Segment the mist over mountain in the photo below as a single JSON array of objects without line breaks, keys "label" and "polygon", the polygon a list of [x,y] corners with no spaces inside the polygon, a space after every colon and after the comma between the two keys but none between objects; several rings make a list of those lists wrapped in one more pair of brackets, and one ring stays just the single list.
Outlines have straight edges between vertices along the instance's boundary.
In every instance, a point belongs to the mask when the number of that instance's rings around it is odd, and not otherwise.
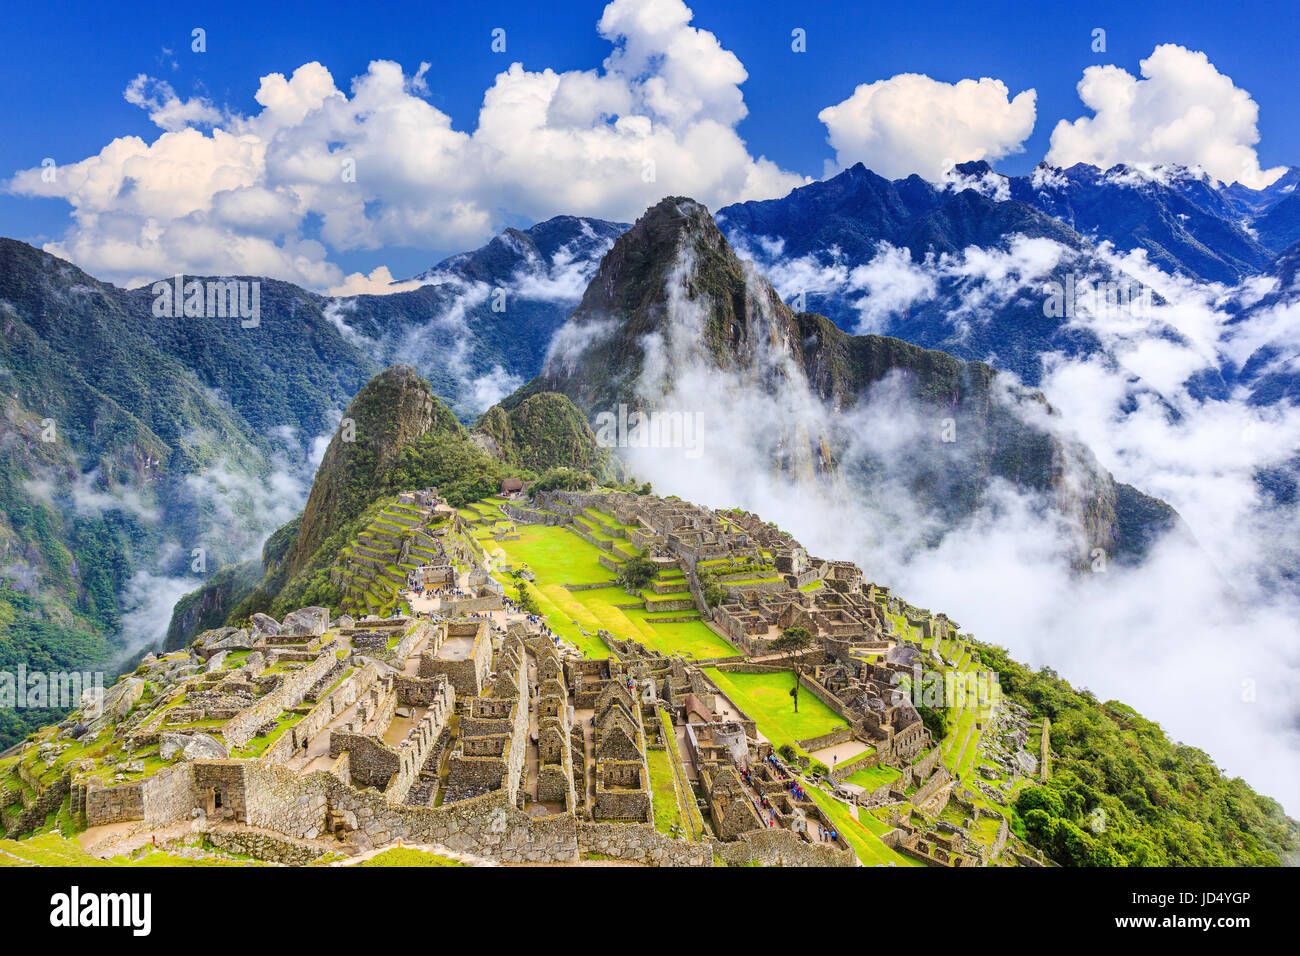
[{"label": "mist over mountain", "polygon": [[[1173,513],[1150,504],[1151,513],[1139,518],[1134,489],[1118,489],[1081,446],[1056,437],[1037,422],[1053,413],[1041,395],[999,380],[993,369],[879,336],[849,336],[818,315],[793,313],[765,280],[735,254],[704,208],[690,199],[669,198],[653,208],[616,242],[569,322],[557,336],[543,374],[506,405],[531,392],[563,392],[591,415],[629,403],[651,409],[674,408],[699,416],[711,442],[739,434],[761,445],[773,468],[797,481],[825,479],[828,485],[865,492],[884,478],[897,484],[922,518],[898,516],[896,533],[913,539],[914,546],[933,544],[951,524],[969,516],[995,481],[1044,495],[1078,520],[1082,553],[1098,548],[1125,557],[1140,553],[1159,527],[1173,524]],[[910,439],[919,453],[900,456],[897,446],[908,430],[894,424],[896,437],[883,441],[875,424],[857,418],[878,399],[910,408]],[[943,440],[947,424],[960,439]]]},{"label": "mist over mountain", "polygon": [[[1295,417],[1279,408],[1256,420],[1245,401],[1197,400],[1166,374],[1164,397],[1103,354],[1052,358],[1040,394],[991,369],[881,336],[850,336],[819,315],[794,313],[754,267],[738,257],[700,204],[674,197],[651,209],[609,252],[569,323],[556,334],[543,374],[504,403],[508,407],[532,394],[559,390],[593,417],[622,406],[697,422],[694,443],[633,436],[616,450],[638,477],[651,479],[655,489],[717,506],[740,506],[770,517],[823,553],[843,553],[934,607],[962,607],[965,624],[1037,662],[1078,675],[1100,694],[1138,701],[1182,738],[1232,758],[1232,767],[1295,799],[1295,714],[1284,688],[1294,675],[1295,600],[1275,589],[1269,565],[1280,557],[1265,526],[1294,520],[1294,511],[1261,509],[1256,470],[1295,446]],[[1166,279],[1158,290],[1172,321],[1218,315],[1204,284]],[[1242,674],[1269,690],[1245,703],[1240,676],[1226,674],[1212,649],[1228,636]],[[1152,356],[1146,379],[1199,344],[1189,335],[1168,339],[1168,353]],[[1253,446],[1233,432],[1254,422],[1262,438]],[[1225,711],[1240,722],[1228,733],[1218,716]],[[1115,479],[1099,461],[1123,466]],[[1165,502],[1191,513],[1183,522]],[[1240,721],[1252,728],[1243,746]]]}]

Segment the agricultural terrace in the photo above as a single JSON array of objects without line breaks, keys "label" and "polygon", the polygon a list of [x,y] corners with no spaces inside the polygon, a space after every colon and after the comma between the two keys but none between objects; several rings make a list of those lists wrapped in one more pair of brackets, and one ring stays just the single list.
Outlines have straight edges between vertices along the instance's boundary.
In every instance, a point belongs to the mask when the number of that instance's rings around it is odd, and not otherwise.
[{"label": "agricultural terrace", "polygon": [[[615,572],[599,563],[601,555],[611,556],[566,527],[519,524],[514,534],[499,534],[510,522],[500,511],[501,498],[489,498],[461,509],[479,546],[515,571],[527,568],[535,577],[526,587],[552,629],[592,658],[608,657],[609,649],[596,634],[601,628],[620,638],[631,638],[652,649],[689,658],[710,659],[737,655],[736,648],[703,621],[693,604],[687,609],[676,609],[676,605],[691,599],[681,570],[663,572],[640,594],[629,594],[615,581]],[[583,528],[598,538],[596,523],[619,527],[612,517],[593,511]],[[512,594],[516,581],[507,571],[497,571],[496,577]],[[571,591],[566,585],[590,585],[600,583],[606,587]],[[629,544],[621,542],[628,556],[634,553]]]}]

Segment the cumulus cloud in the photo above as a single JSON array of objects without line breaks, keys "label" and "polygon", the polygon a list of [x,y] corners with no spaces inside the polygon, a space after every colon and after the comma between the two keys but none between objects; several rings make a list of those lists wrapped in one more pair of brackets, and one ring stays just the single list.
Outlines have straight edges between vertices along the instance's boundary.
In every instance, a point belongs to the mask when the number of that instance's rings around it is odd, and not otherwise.
[{"label": "cumulus cloud", "polygon": [[188,126],[214,125],[223,119],[222,113],[207,99],[200,97],[181,100],[168,82],[152,78],[144,74],[138,74],[125,90],[124,97],[127,102],[146,110],[151,121],[162,129],[170,131],[182,129]]},{"label": "cumulus cloud", "polygon": [[1219,72],[1204,53],[1165,43],[1140,62],[1141,79],[1114,65],[1087,67],[1077,87],[1081,101],[1095,115],[1058,123],[1052,133],[1047,162],[1062,167],[1082,162],[1105,168],[1121,163],[1177,164],[1200,167],[1224,183],[1239,182],[1251,188],[1263,188],[1283,173],[1284,167],[1262,170],[1256,153],[1258,106],[1248,92],[1235,86],[1231,78]]},{"label": "cumulus cloud", "polygon": [[828,141],[836,152],[836,163],[840,169],[859,162],[886,178],[901,178],[915,173],[931,181],[938,181],[958,162],[999,158],[1019,151],[1034,127],[1036,92],[1028,89],[1011,98],[1007,86],[997,78],[964,79],[952,85],[921,74],[903,74],[857,87],[848,99],[822,110],[818,116],[828,129]]},{"label": "cumulus cloud", "polygon": [[412,290],[423,284],[418,280],[399,281],[394,279],[388,267],[381,265],[372,270],[368,275],[359,272],[350,274],[340,283],[329,290],[330,295],[343,297],[363,294],[374,295],[383,295]]},{"label": "cumulus cloud", "polygon": [[[429,63],[407,76],[396,62],[375,61],[343,91],[319,62],[262,77],[255,98],[262,111],[248,116],[224,112],[203,98],[181,99],[167,82],[137,76],[126,89],[127,100],[145,109],[162,132],[152,143],[133,136],[116,138],[91,157],[58,167],[52,182],[37,168],[17,172],[7,186],[17,194],[63,198],[73,207],[69,233],[46,248],[101,277],[133,286],[167,274],[256,274],[284,278],[316,289],[375,290],[386,274],[344,276],[330,254],[393,244],[460,249],[483,241],[510,216],[540,220],[561,212],[630,220],[667,193],[685,193],[711,205],[778,196],[806,180],[752,154],[734,128],[747,113],[740,87],[747,75],[739,60],[708,31],[691,26],[692,12],[681,0],[612,0],[597,27],[613,49],[599,69],[530,71],[514,62],[486,90],[474,131],[453,130],[451,117],[427,102]],[[305,235],[308,217],[320,234]]]}]

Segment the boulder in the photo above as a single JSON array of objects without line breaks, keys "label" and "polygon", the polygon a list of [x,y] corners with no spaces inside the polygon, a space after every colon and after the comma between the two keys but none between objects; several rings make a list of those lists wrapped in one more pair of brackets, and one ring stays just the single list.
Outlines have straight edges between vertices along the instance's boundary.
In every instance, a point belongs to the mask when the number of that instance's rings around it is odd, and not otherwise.
[{"label": "boulder", "polygon": [[207,662],[204,670],[209,673],[221,669],[224,665],[224,663],[230,652],[227,650],[220,650],[211,657]]},{"label": "boulder", "polygon": [[351,628],[355,626],[355,619],[349,615],[345,614],[339,617],[336,622],[337,626],[341,628]]},{"label": "boulder", "polygon": [[245,629],[236,629],[210,646],[219,650],[251,650],[257,641]]},{"label": "boulder", "polygon": [[328,609],[321,607],[307,607],[292,612],[286,616],[281,626],[281,634],[308,636],[320,636],[324,634],[329,625],[329,614]]},{"label": "boulder", "polygon": [[190,741],[189,735],[172,732],[164,732],[161,737],[159,750],[161,759],[171,760],[183,751]]},{"label": "boulder", "polygon": [[224,759],[228,757],[228,753],[224,745],[214,737],[208,734],[199,733],[190,737],[189,741],[181,752],[182,760],[211,759]]},{"label": "boulder", "polygon": [[255,639],[279,634],[281,630],[281,625],[266,614],[258,612],[253,614],[250,619],[249,626]]},{"label": "boulder", "polygon": [[[137,677],[128,677],[103,692],[102,702],[99,715],[109,721],[117,722],[126,717],[134,706],[142,697],[146,688],[146,681]],[[88,693],[94,693],[96,689],[92,688]]]},{"label": "boulder", "polygon": [[232,634],[236,629],[232,627],[223,627],[210,629],[200,633],[194,640],[191,645],[194,649],[209,649],[213,647],[220,641]]}]

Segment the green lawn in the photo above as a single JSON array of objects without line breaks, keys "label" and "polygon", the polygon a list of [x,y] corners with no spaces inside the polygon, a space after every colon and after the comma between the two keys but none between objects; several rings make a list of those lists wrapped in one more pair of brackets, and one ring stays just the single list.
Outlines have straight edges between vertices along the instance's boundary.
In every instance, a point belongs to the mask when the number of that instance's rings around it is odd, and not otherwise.
[{"label": "green lawn", "polygon": [[800,690],[798,714],[794,712],[793,699],[789,693],[794,684],[794,671],[753,674],[723,672],[715,668],[706,668],[705,673],[733,702],[755,720],[759,731],[777,747],[787,743],[798,748],[797,741],[821,736],[848,725],[825,704],[805,689]]},{"label": "green lawn", "polygon": [[489,551],[498,546],[504,551],[516,569],[525,564],[537,575],[539,582],[557,584],[585,584],[603,581],[614,582],[614,573],[601,565],[598,560],[600,551],[570,531],[556,527],[520,524],[518,528],[519,540],[487,543]]},{"label": "green lawn", "polygon": [[647,758],[653,795],[654,824],[657,830],[666,834],[670,834],[674,825],[684,825],[675,785],[670,753],[666,750],[647,749]]},{"label": "green lawn", "polygon": [[463,867],[468,865],[447,857],[433,853],[408,847],[393,847],[356,865],[363,867]]},{"label": "green lawn", "polygon": [[152,849],[139,859],[129,859],[123,856],[101,859],[86,853],[77,842],[56,834],[45,833],[22,841],[0,840],[0,867],[163,867],[193,867],[261,865],[258,861],[248,861],[217,857],[191,858],[173,855]]},{"label": "green lawn", "polygon": [[[678,653],[704,659],[736,655],[734,647],[699,619],[672,623],[653,619],[643,607],[621,609],[616,606],[638,600],[614,583],[614,573],[598,563],[601,551],[565,528],[536,525],[520,525],[520,540],[486,544],[489,549],[500,548],[516,569],[526,564],[537,578],[530,590],[552,629],[593,657],[608,657],[608,649],[595,633],[602,628],[621,638],[631,638],[665,654]],[[564,584],[588,584],[608,581],[610,587],[581,591],[569,591]],[[504,576],[498,577],[511,591],[515,583]],[[691,611],[666,616],[691,615]]]},{"label": "green lawn", "polygon": [[861,786],[870,791],[891,783],[901,775],[901,771],[895,768],[883,766],[860,769],[845,779],[845,782]]},{"label": "green lawn", "polygon": [[806,791],[826,814],[834,826],[848,841],[863,864],[869,866],[893,863],[898,866],[920,867],[925,864],[890,849],[879,837],[891,828],[862,811],[859,820],[854,820],[845,804],[814,787],[809,787]]}]

